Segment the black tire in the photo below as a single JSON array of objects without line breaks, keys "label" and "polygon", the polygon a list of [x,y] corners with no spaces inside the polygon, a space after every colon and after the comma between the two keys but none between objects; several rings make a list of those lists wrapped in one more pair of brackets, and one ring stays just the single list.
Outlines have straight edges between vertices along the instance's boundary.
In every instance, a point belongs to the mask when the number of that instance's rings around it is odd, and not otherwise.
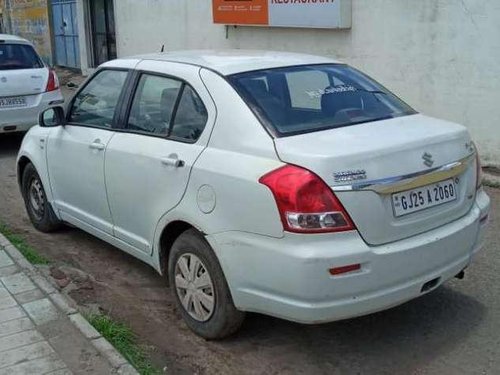
[{"label": "black tire", "polygon": [[[217,258],[210,246],[199,232],[194,229],[189,229],[180,235],[174,243],[170,252],[168,266],[168,274],[171,288],[179,310],[185,322],[192,331],[203,338],[212,340],[225,338],[234,333],[239,329],[245,317],[245,313],[237,310],[234,304],[225,278]],[[201,260],[203,272],[206,268],[212,283],[213,297],[215,301],[210,317],[204,321],[194,319],[184,307],[180,299],[179,293],[177,289],[175,277],[177,262],[183,256],[188,257],[192,254]]]},{"label": "black tire", "polygon": [[[34,227],[41,232],[52,232],[60,228],[62,224],[57,218],[50,203],[48,202],[42,182],[33,164],[29,163],[26,166],[23,172],[22,179],[22,193],[28,215]],[[37,204],[32,200],[31,189],[35,188],[35,185],[39,192],[37,196]]]}]

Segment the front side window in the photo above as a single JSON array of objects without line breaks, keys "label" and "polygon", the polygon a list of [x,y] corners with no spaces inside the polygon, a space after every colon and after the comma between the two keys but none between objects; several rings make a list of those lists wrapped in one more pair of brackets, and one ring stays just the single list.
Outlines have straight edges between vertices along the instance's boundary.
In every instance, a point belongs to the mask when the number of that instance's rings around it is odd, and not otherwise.
[{"label": "front side window", "polygon": [[274,130],[275,135],[284,136],[352,125],[409,115],[417,113],[393,94],[375,81],[353,68],[343,64],[329,64],[291,67],[257,71],[232,75],[230,81],[243,98],[255,110],[260,119]]},{"label": "front side window", "polygon": [[110,70],[103,70],[96,75],[92,79],[76,96],[70,111],[70,115],[69,122],[85,125],[106,128],[111,128],[120,95],[127,77],[128,72],[124,71]]},{"label": "front side window", "polygon": [[33,69],[37,69],[45,67],[43,63],[35,51],[32,46],[23,44],[5,43],[0,43],[0,70],[10,70]]},{"label": "front side window", "polygon": [[144,74],[140,78],[130,111],[127,128],[131,130],[192,142],[196,141],[202,133],[207,121],[207,111],[202,101],[195,91],[187,84],[180,80],[159,76]]}]

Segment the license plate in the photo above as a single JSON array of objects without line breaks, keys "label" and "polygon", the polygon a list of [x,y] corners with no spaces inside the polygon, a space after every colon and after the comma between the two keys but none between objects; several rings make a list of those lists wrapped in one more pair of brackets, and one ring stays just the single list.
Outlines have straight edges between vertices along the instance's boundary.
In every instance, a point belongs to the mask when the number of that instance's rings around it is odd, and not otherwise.
[{"label": "license plate", "polygon": [[392,199],[393,210],[396,217],[402,216],[453,201],[457,199],[457,190],[456,185],[453,179],[449,179],[444,181],[399,193],[393,194]]},{"label": "license plate", "polygon": [[0,108],[10,108],[23,107],[27,106],[26,98],[24,97],[3,97],[5,98],[0,98]]}]

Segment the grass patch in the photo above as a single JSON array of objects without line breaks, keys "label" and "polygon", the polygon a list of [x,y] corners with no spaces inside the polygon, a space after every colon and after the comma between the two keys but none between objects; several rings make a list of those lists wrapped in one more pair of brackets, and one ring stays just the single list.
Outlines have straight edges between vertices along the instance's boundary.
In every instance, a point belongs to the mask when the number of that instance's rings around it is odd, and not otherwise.
[{"label": "grass patch", "polygon": [[86,318],[92,325],[98,331],[133,365],[140,374],[147,375],[152,375],[161,374],[161,372],[151,364],[148,357],[143,348],[138,344],[136,335],[125,325],[115,321],[107,315],[99,314],[95,314],[91,315],[87,315]]},{"label": "grass patch", "polygon": [[20,251],[29,262],[35,265],[45,265],[50,264],[50,261],[46,258],[38,253],[33,247],[26,243],[26,242],[21,235],[15,233],[11,230],[4,224],[0,222],[0,232]]}]

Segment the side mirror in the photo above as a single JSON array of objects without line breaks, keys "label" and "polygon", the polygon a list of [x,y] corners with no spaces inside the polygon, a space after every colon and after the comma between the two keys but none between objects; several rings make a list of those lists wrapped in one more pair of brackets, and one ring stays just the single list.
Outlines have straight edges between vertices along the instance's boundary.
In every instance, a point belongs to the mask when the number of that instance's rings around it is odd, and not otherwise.
[{"label": "side mirror", "polygon": [[41,113],[40,112],[39,119],[39,125],[42,127],[54,127],[58,126],[65,125],[66,122],[63,107],[59,106],[55,106],[57,107],[52,107],[47,109]]}]

